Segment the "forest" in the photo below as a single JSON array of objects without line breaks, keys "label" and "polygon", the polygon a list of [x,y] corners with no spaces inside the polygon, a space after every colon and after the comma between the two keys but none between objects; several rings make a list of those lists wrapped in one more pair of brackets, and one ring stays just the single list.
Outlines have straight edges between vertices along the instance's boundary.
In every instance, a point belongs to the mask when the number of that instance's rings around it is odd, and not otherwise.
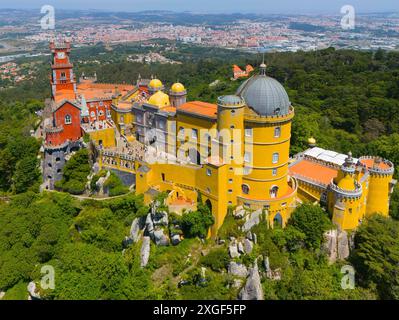
[{"label": "forest", "polygon": [[[38,112],[50,93],[48,82],[49,67],[43,63],[35,81],[28,81],[16,87],[0,91],[0,292],[6,292],[4,299],[27,299],[26,285],[31,281],[40,279],[40,266],[53,265],[58,276],[55,290],[40,292],[43,299],[236,299],[237,293],[233,278],[226,272],[229,259],[225,245],[217,245],[210,239],[204,241],[204,232],[213,221],[203,221],[194,213],[183,218],[185,238],[178,246],[158,247],[152,244],[149,265],[140,269],[140,242],[125,248],[123,241],[134,218],[145,215],[148,211],[140,195],[128,194],[117,199],[104,201],[87,200],[81,201],[66,193],[59,192],[39,193],[40,177],[38,156],[41,142],[32,137],[31,133],[39,124]],[[293,124],[291,154],[307,149],[307,138],[314,136],[319,146],[342,152],[352,151],[355,155],[379,155],[399,164],[399,52],[363,52],[330,49],[315,52],[271,53],[266,55],[267,73],[281,82],[286,88],[296,112]],[[330,265],[321,249],[324,231],[331,227],[325,212],[319,207],[306,204],[297,208],[285,229],[267,229],[263,223],[254,228],[259,240],[253,254],[240,258],[241,263],[249,265],[260,255],[267,255],[273,268],[281,269],[281,281],[263,280],[262,285],[266,299],[399,299],[399,193],[396,187],[391,199],[391,218],[373,217],[361,225],[355,236],[355,247],[347,261]],[[97,74],[101,82],[135,83],[139,74],[145,78],[155,74],[167,85],[180,80],[188,90],[190,99],[214,102],[218,96],[235,92],[241,81],[230,81],[232,64],[257,66],[262,58],[258,55],[220,49],[181,46],[161,54],[184,63],[178,65],[144,64],[127,62],[120,58],[111,63],[75,63],[76,73]],[[80,170],[82,174],[66,176],[60,185],[67,190],[81,188],[80,176],[88,174],[87,157],[81,153],[78,163],[71,163],[68,170]],[[356,286],[354,290],[342,290],[340,269],[343,264],[353,265],[356,270]],[[241,235],[236,220],[228,214],[218,236],[223,239]],[[129,54],[129,47],[115,46],[113,51],[95,58],[106,60]],[[84,61],[103,48],[77,51],[74,59]],[[201,267],[207,268],[205,280],[201,274]],[[187,285],[177,285],[183,279]],[[218,79],[216,86],[208,85]]]}]

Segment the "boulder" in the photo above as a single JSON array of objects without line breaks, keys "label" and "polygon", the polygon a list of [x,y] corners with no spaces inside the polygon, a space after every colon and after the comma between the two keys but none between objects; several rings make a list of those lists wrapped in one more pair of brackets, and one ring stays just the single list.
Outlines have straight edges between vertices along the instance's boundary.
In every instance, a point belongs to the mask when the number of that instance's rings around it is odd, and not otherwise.
[{"label": "boulder", "polygon": [[244,242],[244,251],[246,254],[250,254],[251,253],[253,249],[253,245],[252,241],[248,240],[250,239],[245,239]]},{"label": "boulder", "polygon": [[5,292],[1,291],[0,292],[0,300],[2,300],[5,295]]},{"label": "boulder", "polygon": [[334,263],[336,261],[337,257],[337,231],[338,230],[335,229],[325,232],[324,237],[325,237],[324,250],[326,252],[328,259],[330,263]]},{"label": "boulder", "polygon": [[328,231],[324,234],[325,238],[324,249],[328,257],[329,263],[333,263],[338,260],[342,260],[348,258],[350,251],[350,240],[346,231],[342,231],[334,229]]},{"label": "boulder", "polygon": [[269,257],[267,256],[265,257],[264,258],[264,265],[266,272],[266,274],[267,278],[271,279],[273,276],[272,271],[270,267]]},{"label": "boulder", "polygon": [[240,254],[244,254],[245,253],[244,248],[242,242],[238,242],[237,247],[238,251]]},{"label": "boulder", "polygon": [[251,231],[248,231],[246,235],[246,239],[247,239],[251,241],[253,241],[253,235]]},{"label": "boulder", "polygon": [[170,238],[166,235],[164,233],[163,229],[159,228],[159,229],[154,230],[153,235],[153,239],[156,245],[164,246],[168,246],[170,242],[169,239]]},{"label": "boulder", "polygon": [[146,266],[148,263],[149,258],[150,254],[150,241],[151,241],[150,237],[146,236],[142,238],[144,239],[143,240],[140,254],[141,260],[141,266],[142,268]]},{"label": "boulder", "polygon": [[253,236],[252,242],[253,240],[254,244],[257,244],[257,235],[254,233],[252,233],[252,238]]},{"label": "boulder", "polygon": [[249,231],[254,226],[259,224],[261,220],[262,210],[263,209],[259,209],[259,210],[253,212],[249,215],[248,216],[246,221],[242,227],[242,231],[245,232]]},{"label": "boulder", "polygon": [[231,243],[230,242],[229,249],[229,254],[231,258],[236,258],[240,256],[240,253],[238,251],[237,245],[235,241]]},{"label": "boulder", "polygon": [[349,257],[350,252],[349,251],[349,242],[348,235],[346,231],[343,231],[339,232],[337,240],[337,258],[341,260],[343,260]]},{"label": "boulder", "polygon": [[181,241],[180,235],[178,234],[174,234],[171,238],[171,243],[174,245],[178,245]]},{"label": "boulder", "polygon": [[260,279],[260,277],[258,269],[257,262],[255,261],[254,267],[249,269],[249,275],[248,277],[245,285],[240,292],[238,296],[239,300],[264,300],[264,295]]},{"label": "boulder", "polygon": [[228,269],[228,273],[234,276],[243,277],[247,277],[248,273],[247,267],[244,265],[240,263],[237,263],[233,261],[232,260],[229,264]]},{"label": "boulder", "polygon": [[150,234],[152,234],[154,230],[154,226],[151,216],[151,214],[149,213],[146,218],[145,224],[147,232]]},{"label": "boulder", "polygon": [[132,223],[130,231],[130,237],[134,243],[138,241],[139,237],[140,227],[140,220],[139,218],[135,218]]},{"label": "boulder", "polygon": [[33,300],[37,300],[41,299],[40,294],[36,293],[36,285],[33,281],[28,284],[27,288],[29,295],[30,299]]}]

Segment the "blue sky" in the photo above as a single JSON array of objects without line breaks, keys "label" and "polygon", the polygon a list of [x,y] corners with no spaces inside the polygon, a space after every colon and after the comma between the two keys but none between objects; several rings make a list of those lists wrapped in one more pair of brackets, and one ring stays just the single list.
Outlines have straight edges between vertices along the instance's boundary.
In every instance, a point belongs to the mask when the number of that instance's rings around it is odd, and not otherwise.
[{"label": "blue sky", "polygon": [[376,12],[399,11],[399,0],[291,0],[0,0],[0,8],[39,8],[43,5],[47,4],[54,5],[56,9],[91,9],[123,11],[162,10],[203,12],[213,12],[217,13],[228,12],[228,13],[235,12],[278,13],[340,13],[340,8],[344,5],[349,4],[354,6],[357,12]]}]

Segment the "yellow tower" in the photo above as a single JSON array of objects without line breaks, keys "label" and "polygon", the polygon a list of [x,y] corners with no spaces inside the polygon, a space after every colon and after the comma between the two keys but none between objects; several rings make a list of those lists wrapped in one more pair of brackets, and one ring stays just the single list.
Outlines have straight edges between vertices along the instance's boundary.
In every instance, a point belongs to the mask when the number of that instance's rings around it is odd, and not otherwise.
[{"label": "yellow tower", "polygon": [[362,209],[363,204],[361,200],[363,191],[360,183],[355,180],[355,174],[356,168],[353,162],[352,154],[349,153],[336,178],[329,184],[328,207],[333,216],[333,223],[337,225],[340,230],[351,230],[357,228],[362,217]]},{"label": "yellow tower", "polygon": [[297,188],[295,179],[288,177],[288,171],[289,153],[291,133],[291,123],[294,116],[294,109],[284,88],[278,81],[266,75],[266,64],[261,64],[260,69],[260,74],[253,76],[242,84],[236,93],[245,100],[246,104],[244,119],[245,144],[244,163],[244,175],[242,179],[241,194],[238,201],[252,209],[265,209],[271,225],[279,224],[284,226],[288,219],[294,206]]},{"label": "yellow tower", "polygon": [[171,106],[178,107],[185,103],[186,103],[187,94],[187,90],[185,88],[183,84],[179,83],[174,83],[171,88],[169,94],[170,98]]},{"label": "yellow tower", "polygon": [[387,160],[382,159],[378,157],[361,157],[359,160],[360,164],[367,168],[369,173],[368,193],[367,200],[366,213],[366,217],[371,215],[375,213],[379,213],[387,217],[389,213],[389,199],[392,187],[391,183],[394,172],[394,167],[393,163]]},{"label": "yellow tower", "polygon": [[227,201],[228,205],[237,205],[237,195],[241,195],[241,191],[244,157],[244,111],[245,103],[243,99],[238,96],[232,95],[218,97],[218,110],[217,115],[218,119],[217,124],[219,143],[218,154],[228,166],[226,186]]}]

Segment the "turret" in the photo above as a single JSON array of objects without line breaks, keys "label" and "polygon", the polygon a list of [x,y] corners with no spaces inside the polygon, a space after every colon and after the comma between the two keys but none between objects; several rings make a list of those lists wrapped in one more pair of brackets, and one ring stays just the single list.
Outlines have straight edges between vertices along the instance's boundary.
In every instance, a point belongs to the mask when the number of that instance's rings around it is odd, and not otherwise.
[{"label": "turret", "polygon": [[368,157],[366,156],[359,159],[359,163],[368,170],[369,174],[368,193],[367,199],[366,216],[369,216],[375,213],[379,213],[387,217],[389,213],[389,200],[393,185],[392,180],[394,172],[394,166],[392,162],[378,157]]},{"label": "turret", "polygon": [[174,83],[171,88],[169,94],[171,106],[178,107],[185,103],[186,103],[187,93],[187,92],[183,84],[179,83]]},{"label": "turret", "polygon": [[361,184],[355,179],[355,174],[356,168],[350,151],[347,157],[339,172],[337,177],[329,184],[329,191],[328,207],[333,216],[333,223],[337,225],[340,230],[351,230],[356,228],[362,218],[362,201],[361,201],[363,192]]}]

